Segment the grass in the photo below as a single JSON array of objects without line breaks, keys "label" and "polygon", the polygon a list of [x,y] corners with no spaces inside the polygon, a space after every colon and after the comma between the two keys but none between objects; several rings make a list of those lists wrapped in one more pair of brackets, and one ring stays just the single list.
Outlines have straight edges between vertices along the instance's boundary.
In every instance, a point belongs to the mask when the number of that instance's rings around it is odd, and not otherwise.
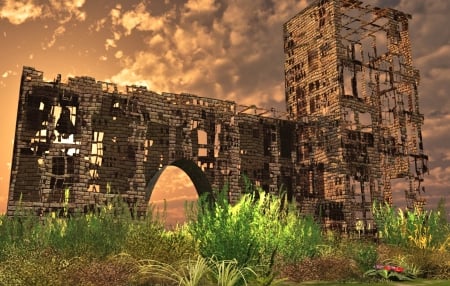
[{"label": "grass", "polygon": [[285,286],[304,285],[347,285],[356,286],[379,285],[390,285],[394,286],[405,285],[424,286],[428,285],[437,286],[449,286],[450,282],[449,280],[430,280],[418,279],[413,281],[392,282],[394,281],[388,282],[370,282],[370,285],[366,282],[342,282],[342,283],[330,281],[312,281],[300,283],[301,284],[295,283],[286,283]]},{"label": "grass", "polygon": [[87,215],[78,214],[64,218],[50,214],[42,219],[26,214],[14,217],[0,216],[0,285],[219,285],[368,285],[400,285],[400,282],[390,281],[363,275],[376,264],[384,263],[402,267],[413,277],[419,277],[413,281],[402,281],[401,285],[450,285],[450,258],[450,228],[440,208],[429,212],[401,212],[384,205],[374,205],[377,223],[382,234],[381,241],[377,244],[367,240],[356,240],[338,236],[331,232],[324,232],[313,218],[299,215],[282,194],[278,196],[268,194],[252,186],[253,193],[244,194],[239,202],[234,205],[229,204],[223,192],[214,203],[200,201],[197,206],[188,210],[190,222],[174,230],[166,230],[158,217],[153,217],[151,209],[145,218],[135,219],[125,210],[119,199],[113,200],[98,212]]}]

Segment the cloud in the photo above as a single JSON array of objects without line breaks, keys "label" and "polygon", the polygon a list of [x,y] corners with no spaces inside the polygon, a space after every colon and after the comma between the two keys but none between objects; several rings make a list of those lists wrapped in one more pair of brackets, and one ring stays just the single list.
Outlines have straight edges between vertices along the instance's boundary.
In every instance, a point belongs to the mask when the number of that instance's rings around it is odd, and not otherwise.
[{"label": "cloud", "polygon": [[2,75],[2,78],[7,78],[11,73],[10,69],[9,71],[5,71]]},{"label": "cloud", "polygon": [[123,54],[123,51],[120,50],[118,51],[114,54],[115,58],[119,59],[122,58]]},{"label": "cloud", "polygon": [[424,64],[442,66],[443,63],[439,61],[443,58],[447,58],[450,54],[450,43],[440,46],[438,46],[434,49],[425,54],[421,57],[416,60],[416,62],[420,65],[426,65]]},{"label": "cloud", "polygon": [[130,41],[134,41],[135,38],[129,37],[133,32],[157,33],[163,29],[168,23],[170,18],[172,17],[173,11],[167,11],[161,16],[153,16],[146,7],[145,3],[141,2],[133,7],[131,10],[124,10],[121,4],[117,4],[113,9],[111,9],[108,16],[97,21],[89,27],[89,31],[101,32],[99,31],[108,26],[112,35],[105,39],[105,50],[109,50],[112,48],[117,48],[119,40],[123,39],[124,37],[128,37],[124,42],[130,44]]},{"label": "cloud", "polygon": [[106,23],[107,19],[106,17],[95,21],[95,23],[90,25],[89,27],[89,31],[91,32],[96,31],[94,32],[99,32],[100,30],[104,28],[104,27]]},{"label": "cloud", "polygon": [[184,5],[186,16],[201,15],[207,13],[211,13],[215,12],[219,9],[219,5],[217,1],[211,0],[188,0]]},{"label": "cloud", "polygon": [[33,3],[33,0],[22,1],[10,0],[6,0],[3,5],[0,9],[0,18],[4,18],[8,20],[12,24],[19,25],[25,22],[25,21],[34,19],[40,17],[42,12],[42,7]]},{"label": "cloud", "polygon": [[135,8],[135,9],[131,11],[125,12],[121,18],[120,23],[125,30],[125,35],[129,35],[134,28],[140,31],[159,31],[164,26],[166,21],[165,17],[154,17],[148,12],[144,3],[139,3]]},{"label": "cloud", "polygon": [[[199,95],[236,101],[243,104],[255,104],[284,109],[284,95],[282,25],[287,20],[307,5],[307,1],[278,1],[271,3],[264,1],[227,1],[189,0],[181,7],[169,7],[157,17],[153,16],[144,4],[138,5],[127,12],[122,8],[114,12],[113,31],[120,31],[130,38],[123,38],[117,46],[130,61],[122,62],[122,69],[109,79],[120,84],[136,82],[149,84],[148,88],[158,92],[187,92]],[[131,55],[121,48],[129,40],[142,39],[142,48]],[[140,32],[140,38],[134,37],[134,32]]]},{"label": "cloud", "polygon": [[429,187],[443,187],[448,188],[449,185],[450,187],[450,166],[446,166],[444,167],[440,167],[432,168],[430,171],[430,175],[431,176],[427,177],[427,181],[426,186]]},{"label": "cloud", "polygon": [[[105,80],[111,82],[118,83],[121,85],[137,85],[146,86],[148,89],[155,90],[151,81],[147,79],[146,78],[146,77],[139,73],[140,68],[140,64],[139,64],[135,62],[133,65],[128,68],[124,68],[118,73],[110,78]],[[137,60],[141,59],[138,55]]]},{"label": "cloud", "polygon": [[[41,44],[42,49],[45,50],[52,47],[56,42],[57,38],[62,36],[66,30],[64,25],[68,22],[73,19],[77,21],[84,21],[86,18],[86,12],[81,10],[86,0],[73,0],[69,1],[61,0],[50,0],[44,4],[39,5],[36,1],[30,0],[23,1],[6,0],[0,8],[0,19],[3,18],[7,19],[11,24],[19,25],[34,19],[55,21],[58,25],[52,35],[50,40]],[[45,23],[44,27],[45,29],[49,26]],[[2,36],[6,37],[6,32],[4,32]]]},{"label": "cloud", "polygon": [[18,74],[17,73],[16,71],[8,70],[4,72],[1,76],[3,78],[7,78],[12,75],[14,76]]},{"label": "cloud", "polygon": [[120,22],[120,16],[122,7],[121,4],[117,4],[110,12],[110,17],[112,21],[112,25],[115,26],[117,26]]},{"label": "cloud", "polygon": [[442,124],[440,123],[450,121],[450,114],[440,114],[437,116],[431,116],[427,118],[426,119],[426,128],[424,128],[423,133],[424,137],[425,137],[429,140],[434,141],[437,139],[447,135],[450,134],[450,125]]},{"label": "cloud", "polygon": [[86,12],[81,10],[86,0],[49,0],[47,4],[43,5],[38,5],[32,0],[22,0],[18,1],[14,0],[6,0],[0,10],[0,18],[5,18],[11,23],[17,25],[21,24],[27,21],[39,18],[40,19],[48,18],[57,20],[58,24],[63,24],[73,19],[80,21],[84,21],[86,18]]},{"label": "cloud", "polygon": [[105,45],[105,50],[110,50],[108,49],[113,48],[117,47],[116,41],[114,39],[108,38],[107,40],[106,38]]},{"label": "cloud", "polygon": [[56,18],[60,24],[64,24],[74,18],[78,21],[84,21],[86,18],[86,12],[80,10],[85,3],[85,0],[49,0],[50,5],[46,7],[46,12],[48,17]]},{"label": "cloud", "polygon": [[65,33],[66,29],[64,26],[58,26],[54,31],[52,35],[52,39],[47,43],[46,44],[43,48],[44,50],[51,47],[56,43],[56,39],[61,36]]}]

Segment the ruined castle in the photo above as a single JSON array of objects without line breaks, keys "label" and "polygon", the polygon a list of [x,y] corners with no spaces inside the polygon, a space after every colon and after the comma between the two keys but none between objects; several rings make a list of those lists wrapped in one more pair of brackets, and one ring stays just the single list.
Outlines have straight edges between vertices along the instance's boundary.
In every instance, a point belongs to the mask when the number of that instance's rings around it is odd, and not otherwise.
[{"label": "ruined castle", "polygon": [[7,214],[12,216],[20,207],[39,214],[63,209],[87,211],[119,192],[131,206],[146,209],[154,184],[166,165],[178,166],[190,177],[200,195],[228,185],[230,201],[235,202],[242,193],[243,175],[266,191],[276,193],[281,187],[302,212],[315,215],[327,226],[352,227],[360,219],[368,229],[372,222],[371,206],[374,200],[392,203],[392,181],[402,179],[404,188],[395,191],[404,192],[407,208],[422,207],[423,177],[428,172],[421,133],[424,117],[419,111],[418,85],[420,72],[413,67],[408,31],[409,15],[393,9],[373,7],[354,0],[317,0],[284,24],[285,82],[286,113],[240,105],[235,102],[187,94],[157,93],[140,86],[128,86],[120,93],[115,83],[102,82],[86,76],[70,78],[64,83],[59,75],[51,82],[43,81],[43,72],[30,67],[23,67],[20,91]]}]

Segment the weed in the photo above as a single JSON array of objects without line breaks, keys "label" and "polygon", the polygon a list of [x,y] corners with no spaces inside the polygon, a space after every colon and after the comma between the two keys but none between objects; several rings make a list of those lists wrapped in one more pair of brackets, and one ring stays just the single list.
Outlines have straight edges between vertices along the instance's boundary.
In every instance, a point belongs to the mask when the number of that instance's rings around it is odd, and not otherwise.
[{"label": "weed", "polygon": [[378,205],[374,204],[373,209],[374,217],[381,239],[387,243],[404,247],[413,247],[421,249],[442,250],[448,250],[450,233],[450,227],[443,216],[446,213],[439,210],[434,211],[423,211],[419,210],[409,211],[404,211],[400,209],[396,212],[394,208],[388,205]]},{"label": "weed", "polygon": [[249,266],[254,267],[264,265],[268,269],[260,271],[269,273],[274,263],[274,258],[276,254],[282,257],[287,262],[299,261],[307,257],[312,257],[318,253],[318,245],[322,243],[322,239],[320,226],[310,217],[299,216],[296,209],[292,207],[280,197],[266,193],[259,188],[256,194],[244,194],[233,207],[229,204],[224,191],[219,196],[212,209],[201,202],[197,209],[197,218],[192,220],[188,228],[194,239],[198,241],[200,254],[205,257],[215,256],[220,260],[237,260],[239,266]]},{"label": "weed", "polygon": [[368,270],[372,268],[376,264],[378,257],[376,246],[372,243],[365,241],[345,241],[341,244],[347,257],[354,260],[363,272]]}]

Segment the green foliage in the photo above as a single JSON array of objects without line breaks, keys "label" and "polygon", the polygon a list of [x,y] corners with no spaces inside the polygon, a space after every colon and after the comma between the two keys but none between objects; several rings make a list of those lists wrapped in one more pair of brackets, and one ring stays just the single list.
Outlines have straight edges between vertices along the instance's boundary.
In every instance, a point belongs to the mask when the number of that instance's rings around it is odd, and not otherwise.
[{"label": "green foliage", "polygon": [[169,264],[154,260],[148,259],[139,261],[138,272],[139,270],[139,281],[145,281],[152,282],[156,284],[157,282],[166,283],[169,285],[180,285],[191,286],[197,285],[204,280],[209,270],[206,260],[199,256],[194,262],[190,259],[180,261],[174,265]]},{"label": "green foliage", "polygon": [[[319,225],[310,217],[300,216],[294,206],[288,203],[283,195],[278,196],[269,194],[254,186],[246,186],[242,196],[235,205],[229,204],[225,189],[215,201],[201,199],[197,206],[189,211],[191,221],[186,225],[171,231],[166,230],[158,217],[154,217],[151,208],[145,218],[132,218],[128,208],[119,198],[112,195],[110,201],[95,213],[70,215],[66,208],[61,211],[62,218],[50,213],[40,218],[20,210],[15,217],[0,216],[0,285],[153,285],[157,284],[172,285],[273,285],[282,283],[284,276],[297,281],[324,279],[346,281],[362,278],[362,273],[366,272],[366,277],[403,280],[419,277],[450,279],[450,229],[441,205],[436,211],[418,212],[397,211],[387,206],[375,206],[374,216],[383,241],[389,244],[376,245],[367,241],[356,241],[337,236],[329,231],[323,234]],[[384,269],[370,269],[380,260],[386,265],[400,267],[405,270],[401,272]]]},{"label": "green foliage", "polygon": [[217,285],[226,286],[230,286],[243,284],[247,285],[246,277],[252,276],[257,274],[249,267],[239,267],[237,260],[224,260],[220,261],[214,258],[209,258],[209,263],[211,270],[212,275],[211,280]]},{"label": "green foliage", "polygon": [[405,255],[399,255],[395,257],[394,258],[385,260],[384,263],[386,264],[393,265],[397,265],[403,268],[404,268],[404,275],[408,276],[409,278],[414,279],[418,277],[418,276],[422,274],[422,271],[420,267],[411,262],[409,256]]},{"label": "green foliage", "polygon": [[171,264],[164,263],[154,260],[140,260],[138,268],[138,280],[141,284],[145,282],[149,284],[180,285],[192,286],[199,285],[219,285],[224,286],[247,285],[246,277],[252,276],[256,273],[249,267],[239,267],[236,260],[218,260],[214,257],[210,258],[205,258],[199,255],[196,260],[190,259],[181,260]]},{"label": "green foliage", "polygon": [[210,257],[214,256],[221,260],[229,260],[236,259],[240,265],[245,265],[249,264],[251,260],[256,260],[257,251],[256,238],[252,232],[253,212],[249,207],[248,202],[248,198],[241,203],[242,207],[238,205],[233,207],[229,204],[225,192],[221,192],[216,200],[213,208],[209,208],[209,202],[202,199],[199,200],[199,204],[196,214],[189,214],[193,220],[189,225],[188,229],[192,236],[198,242],[200,254],[204,257]]},{"label": "green foliage", "polygon": [[378,255],[376,247],[373,243],[365,241],[349,241],[342,245],[345,249],[344,251],[346,256],[354,260],[363,272],[368,270],[372,268],[376,263],[378,259]]},{"label": "green foliage", "polygon": [[0,242],[4,245],[13,245],[25,249],[41,249],[50,248],[65,254],[69,257],[73,257],[82,255],[98,257],[104,257],[110,254],[119,253],[128,230],[128,226],[130,221],[130,216],[125,214],[116,214],[121,208],[111,203],[102,208],[99,213],[92,213],[87,215],[77,214],[71,217],[66,218],[62,217],[56,217],[56,214],[52,213],[40,218],[34,215],[30,214],[8,218],[2,217],[0,225]]},{"label": "green foliage", "polygon": [[450,279],[450,251],[435,251],[428,249],[412,249],[408,250],[404,250],[409,252],[405,255],[407,262],[416,267],[419,271],[418,276],[420,277],[429,278]]},{"label": "green foliage", "polygon": [[320,249],[319,247],[323,242],[323,238],[320,226],[314,221],[312,217],[306,217],[300,216],[295,210],[288,213],[284,226],[283,227],[279,239],[279,253],[285,262],[291,263],[300,261],[308,257],[312,257],[319,254]]},{"label": "green foliage", "polygon": [[91,214],[84,216],[79,216],[67,219],[55,218],[48,218],[45,222],[48,232],[48,245],[65,253],[70,257],[85,255],[91,255],[95,257],[104,257],[108,255],[120,252],[122,244],[126,236],[128,225],[128,221],[114,216],[108,213],[97,215]]},{"label": "green foliage", "polygon": [[174,231],[169,231],[165,230],[162,224],[149,220],[137,223],[133,223],[129,225],[129,230],[125,239],[122,243],[123,245],[122,251],[137,259],[151,259],[158,260],[165,263],[171,263],[197,254],[196,246],[194,241],[186,231],[180,228]]},{"label": "green foliage", "polygon": [[403,258],[399,258],[397,259],[390,259],[383,261],[382,265],[377,265],[372,269],[365,272],[363,276],[377,278],[385,280],[405,281],[409,281],[417,278],[417,274],[421,271],[413,265],[407,264]]},{"label": "green foliage", "polygon": [[[219,195],[213,207],[209,207],[209,202],[201,201],[196,209],[190,212],[191,221],[188,228],[193,237],[198,243],[200,254],[204,257],[216,256],[219,261],[229,261],[236,260],[239,267],[252,267],[258,274],[260,281],[264,280],[274,282],[275,275],[273,269],[276,258],[280,258],[284,261],[294,262],[299,261],[307,257],[312,257],[318,253],[318,245],[322,243],[322,239],[320,226],[310,217],[303,217],[298,214],[297,210],[281,197],[269,194],[254,186],[256,193],[245,193],[235,205],[230,205],[226,196],[226,189]],[[246,186],[246,190],[253,189]]]},{"label": "green foliage", "polygon": [[382,240],[389,244],[407,247],[411,246],[422,249],[443,250],[450,250],[450,227],[444,217],[445,213],[439,210],[435,211],[404,211],[400,209],[397,211],[392,207],[388,205],[378,205],[374,204],[373,209],[374,218],[380,235]]},{"label": "green foliage", "polygon": [[[43,247],[39,244],[44,238],[42,232],[42,226],[39,225],[39,220],[36,216],[32,215],[23,215],[25,216],[8,217],[4,216],[0,216],[0,243],[2,246],[13,245],[19,245],[24,243],[28,244],[35,243],[34,247]],[[0,250],[0,260],[4,250],[3,246]]]},{"label": "green foliage", "polygon": [[374,217],[382,240],[388,244],[397,246],[399,250],[409,254],[402,257],[401,262],[405,264],[405,268],[416,276],[447,278],[450,276],[450,265],[448,262],[450,259],[450,226],[446,219],[446,216],[443,199],[436,210],[424,211],[404,211],[400,210],[396,211],[392,207],[385,205],[374,206]]}]

